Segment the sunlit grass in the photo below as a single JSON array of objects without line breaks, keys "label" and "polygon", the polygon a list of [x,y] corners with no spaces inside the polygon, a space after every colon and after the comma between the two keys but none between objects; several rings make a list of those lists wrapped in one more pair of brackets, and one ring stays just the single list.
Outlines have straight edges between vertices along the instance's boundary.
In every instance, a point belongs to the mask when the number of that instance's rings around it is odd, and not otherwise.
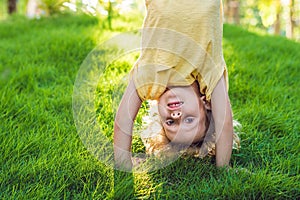
[{"label": "sunlit grass", "polygon": [[[80,65],[90,51],[100,43],[113,36],[122,32],[139,28],[142,22],[141,18],[131,19],[119,18],[114,21],[113,30],[108,30],[106,22],[85,16],[62,16],[39,20],[28,20],[18,17],[10,18],[0,23],[0,138],[1,152],[0,195],[1,199],[122,199],[126,196],[139,199],[147,198],[156,199],[296,199],[300,197],[299,184],[299,148],[299,123],[300,119],[299,110],[300,105],[299,94],[300,45],[282,38],[254,34],[233,26],[225,25],[224,36],[224,52],[229,71],[231,101],[235,117],[243,126],[241,135],[242,147],[240,151],[234,151],[232,158],[233,170],[216,169],[213,164],[214,160],[209,158],[202,160],[191,158],[182,158],[169,166],[154,172],[141,174],[126,174],[114,171],[97,160],[85,147],[81,141],[74,124],[72,113],[72,101],[73,87]],[[126,77],[137,55],[133,54],[111,63],[100,80],[96,92],[95,109],[101,129],[106,136],[112,139],[113,119],[118,102],[125,87]],[[143,151],[140,139],[135,138],[133,147],[134,151]],[[137,128],[141,122],[141,118],[146,109],[142,109],[138,119]]]}]

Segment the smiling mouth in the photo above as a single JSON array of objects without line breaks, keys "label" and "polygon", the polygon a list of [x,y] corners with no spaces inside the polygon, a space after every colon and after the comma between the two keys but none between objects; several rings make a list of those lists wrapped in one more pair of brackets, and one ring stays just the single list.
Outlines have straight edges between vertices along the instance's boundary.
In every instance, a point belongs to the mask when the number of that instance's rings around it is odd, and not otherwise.
[{"label": "smiling mouth", "polygon": [[172,110],[180,108],[183,104],[185,102],[179,101],[175,102],[172,102],[167,104],[168,108]]}]

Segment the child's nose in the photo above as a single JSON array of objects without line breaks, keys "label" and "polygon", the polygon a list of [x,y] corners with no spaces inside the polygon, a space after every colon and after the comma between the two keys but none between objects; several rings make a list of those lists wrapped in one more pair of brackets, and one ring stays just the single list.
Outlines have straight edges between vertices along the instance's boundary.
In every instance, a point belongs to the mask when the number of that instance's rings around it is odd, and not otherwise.
[{"label": "child's nose", "polygon": [[174,119],[176,119],[180,118],[182,114],[181,111],[175,111],[171,113],[171,117]]}]

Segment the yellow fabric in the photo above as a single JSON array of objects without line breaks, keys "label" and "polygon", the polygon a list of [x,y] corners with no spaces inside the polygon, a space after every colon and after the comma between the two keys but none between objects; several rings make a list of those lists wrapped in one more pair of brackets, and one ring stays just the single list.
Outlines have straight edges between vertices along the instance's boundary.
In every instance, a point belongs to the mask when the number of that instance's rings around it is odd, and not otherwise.
[{"label": "yellow fabric", "polygon": [[157,100],[168,86],[184,86],[191,85],[196,79],[200,85],[200,92],[206,95],[207,100],[210,100],[212,92],[222,75],[224,75],[227,83],[227,72],[222,50],[222,20],[221,7],[222,3],[218,0],[190,0],[186,1],[178,0],[146,0],[147,14],[144,20],[142,35],[142,45],[141,54],[132,71],[133,79],[139,95],[142,100]]}]

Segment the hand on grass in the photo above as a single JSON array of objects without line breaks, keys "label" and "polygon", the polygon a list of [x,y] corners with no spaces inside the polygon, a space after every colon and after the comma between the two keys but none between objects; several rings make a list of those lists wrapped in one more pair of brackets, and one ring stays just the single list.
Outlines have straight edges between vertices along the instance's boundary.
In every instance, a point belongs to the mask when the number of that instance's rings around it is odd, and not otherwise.
[{"label": "hand on grass", "polygon": [[144,158],[136,157],[132,157],[131,160],[132,160],[133,168],[137,168],[147,160]]}]

